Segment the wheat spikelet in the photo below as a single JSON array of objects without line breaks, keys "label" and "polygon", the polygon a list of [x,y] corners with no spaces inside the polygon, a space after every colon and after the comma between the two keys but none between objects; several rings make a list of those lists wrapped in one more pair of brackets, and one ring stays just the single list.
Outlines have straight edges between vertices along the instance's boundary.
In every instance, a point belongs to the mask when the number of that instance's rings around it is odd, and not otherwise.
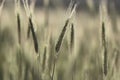
[{"label": "wheat spikelet", "polygon": [[102,22],[102,42],[104,50],[104,74],[106,77],[107,73],[107,49],[106,44],[105,33],[105,29],[104,22]]},{"label": "wheat spikelet", "polygon": [[65,34],[67,26],[69,22],[69,18],[67,21],[66,19],[66,22],[60,35],[56,45],[55,47],[55,51],[58,53],[60,49],[62,41],[63,41],[63,38]]},{"label": "wheat spikelet", "polygon": [[34,44],[35,52],[38,53],[38,46],[37,37],[36,37],[33,25],[31,18],[29,18],[30,29],[32,33]]},{"label": "wheat spikelet", "polygon": [[54,76],[56,65],[56,58],[54,58],[53,67],[53,71],[51,76],[51,80],[54,80]]}]

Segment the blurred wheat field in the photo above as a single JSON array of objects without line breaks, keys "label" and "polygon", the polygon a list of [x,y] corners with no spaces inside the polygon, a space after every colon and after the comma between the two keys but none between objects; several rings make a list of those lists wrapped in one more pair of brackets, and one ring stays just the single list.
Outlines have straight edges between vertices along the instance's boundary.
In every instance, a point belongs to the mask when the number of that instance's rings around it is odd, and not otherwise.
[{"label": "blurred wheat field", "polygon": [[[74,13],[70,19],[66,28],[65,34],[63,34],[63,37],[59,51],[57,52],[55,48],[57,43],[59,42],[59,38],[60,36],[67,19],[69,20],[70,12],[69,10],[67,11],[68,8],[63,8],[59,7],[55,9],[50,8],[49,13],[47,17],[48,19],[48,24],[46,20],[46,17],[45,8],[35,8],[34,12],[32,13],[32,17],[27,14],[24,6],[20,7],[20,11],[18,11],[19,17],[20,15],[21,33],[21,43],[19,44],[18,30],[17,19],[15,9],[16,6],[12,5],[3,5],[3,7],[1,11],[0,22],[0,80],[119,80],[120,78],[120,66],[119,68],[120,62],[120,39],[119,34],[120,28],[119,29],[120,22],[119,24],[120,19],[119,15],[113,8],[113,13],[109,14],[110,13],[106,13],[102,14],[102,21],[101,18],[101,13],[97,12],[93,13],[85,11],[78,11]],[[104,62],[105,58],[104,54],[105,50],[107,51],[107,75],[104,74]],[[71,23],[73,23],[74,32],[73,37],[74,35],[73,43],[73,47],[71,50],[70,35],[72,34],[71,29]],[[32,20],[33,28],[33,33],[31,29],[29,36],[30,34],[29,38],[27,37],[28,33],[27,31],[29,26],[31,26],[29,20],[30,19]],[[38,45],[38,52],[35,51],[35,47],[34,38],[33,36],[34,32],[37,39]],[[106,46],[106,50],[104,47],[102,43],[103,37],[104,34],[105,41],[104,43]],[[105,29],[103,34],[102,31],[102,22],[104,22],[104,27]]]}]

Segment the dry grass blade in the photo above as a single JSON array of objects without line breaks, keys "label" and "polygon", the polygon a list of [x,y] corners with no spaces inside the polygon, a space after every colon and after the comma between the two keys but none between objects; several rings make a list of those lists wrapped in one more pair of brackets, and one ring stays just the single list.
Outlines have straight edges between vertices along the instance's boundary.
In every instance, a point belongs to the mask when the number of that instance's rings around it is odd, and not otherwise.
[{"label": "dry grass blade", "polygon": [[18,31],[18,36],[19,44],[21,44],[21,26],[19,12],[17,15],[17,19]]},{"label": "dry grass blade", "polygon": [[55,47],[55,51],[58,53],[60,49],[62,41],[63,41],[63,38],[65,34],[67,26],[69,22],[69,18],[67,21],[66,19],[66,22],[60,35],[56,45]]},{"label": "dry grass blade", "polygon": [[43,59],[42,67],[43,71],[45,70],[45,65],[46,59],[47,47],[45,45],[44,52],[43,56],[44,54]]},{"label": "dry grass blade", "polygon": [[36,37],[33,25],[31,18],[29,18],[30,29],[32,33],[34,44],[35,52],[38,53],[38,46],[37,37]]},{"label": "dry grass blade", "polygon": [[106,77],[107,73],[107,50],[106,43],[105,34],[105,30],[104,21],[102,24],[102,42],[104,50],[104,74]]},{"label": "dry grass blade", "polygon": [[71,27],[71,34],[70,45],[71,51],[73,49],[74,45],[74,24],[72,22]]}]

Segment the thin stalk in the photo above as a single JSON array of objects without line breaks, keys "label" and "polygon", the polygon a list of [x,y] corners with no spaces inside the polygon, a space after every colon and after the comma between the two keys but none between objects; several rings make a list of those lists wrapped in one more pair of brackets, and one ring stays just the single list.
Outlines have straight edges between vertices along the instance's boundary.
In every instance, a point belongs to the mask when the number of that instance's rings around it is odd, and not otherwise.
[{"label": "thin stalk", "polygon": [[55,57],[53,65],[53,69],[51,77],[51,80],[54,80],[54,76],[56,65],[56,59]]},{"label": "thin stalk", "polygon": [[44,72],[45,68],[46,58],[47,51],[47,47],[45,45],[44,52],[43,56],[44,54],[43,59],[42,68]]}]

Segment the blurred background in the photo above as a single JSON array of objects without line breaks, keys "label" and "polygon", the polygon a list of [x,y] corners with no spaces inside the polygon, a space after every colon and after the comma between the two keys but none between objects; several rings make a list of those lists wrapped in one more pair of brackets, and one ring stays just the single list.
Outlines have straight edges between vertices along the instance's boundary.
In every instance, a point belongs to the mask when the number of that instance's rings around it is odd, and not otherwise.
[{"label": "blurred background", "polygon": [[[118,11],[119,13],[120,9],[119,11],[120,5],[119,6],[120,2],[119,0],[73,0],[76,1],[78,4],[78,10],[86,10],[84,11],[88,10],[88,11],[92,9],[94,11],[98,11],[99,10],[99,6],[101,1],[106,1],[107,3],[106,4],[108,11],[111,11],[111,8],[115,7],[116,11]],[[68,6],[72,0],[47,0],[49,1],[49,7],[54,8],[52,9],[59,7],[65,8],[68,7]],[[35,4],[36,9],[37,8],[41,7],[45,7],[44,6],[45,1],[48,1],[46,0],[28,0],[28,2],[29,4],[34,1],[36,1]],[[6,0],[5,4],[8,5],[14,5],[14,0]],[[0,0],[1,3],[3,1],[1,0]],[[22,3],[22,0],[21,1]]]},{"label": "blurred background", "polygon": [[[21,27],[21,45],[19,45],[18,40],[18,34],[16,12],[17,12],[15,4],[15,0],[5,0],[5,1],[2,7],[2,0],[0,0],[0,56],[0,80],[50,80],[54,62],[55,48],[56,43],[63,28],[66,20],[70,15],[69,5],[72,1],[78,4],[73,15],[64,37],[57,61],[56,62],[56,67],[55,71],[54,80],[120,80],[120,39],[119,34],[120,36],[120,0],[27,0],[29,6],[33,11],[32,15],[32,19],[34,27],[35,32],[37,37],[39,49],[39,53],[37,54],[35,53],[33,39],[31,33],[29,39],[27,39],[27,32],[29,24],[28,15],[25,10],[23,0],[20,0],[20,7],[19,11]],[[107,54],[108,60],[108,74],[106,78],[103,74],[103,66],[104,62],[103,55],[102,36],[102,22],[106,23],[105,24],[105,30],[107,50],[108,56]],[[73,23],[75,32],[74,45],[74,51],[73,54],[70,50],[70,33],[71,29],[70,24]],[[45,71],[42,70],[42,64],[45,63]],[[44,50],[46,46],[47,48],[46,55],[45,55]],[[46,60],[43,62],[45,56]],[[40,60],[37,58],[40,57]]]}]

